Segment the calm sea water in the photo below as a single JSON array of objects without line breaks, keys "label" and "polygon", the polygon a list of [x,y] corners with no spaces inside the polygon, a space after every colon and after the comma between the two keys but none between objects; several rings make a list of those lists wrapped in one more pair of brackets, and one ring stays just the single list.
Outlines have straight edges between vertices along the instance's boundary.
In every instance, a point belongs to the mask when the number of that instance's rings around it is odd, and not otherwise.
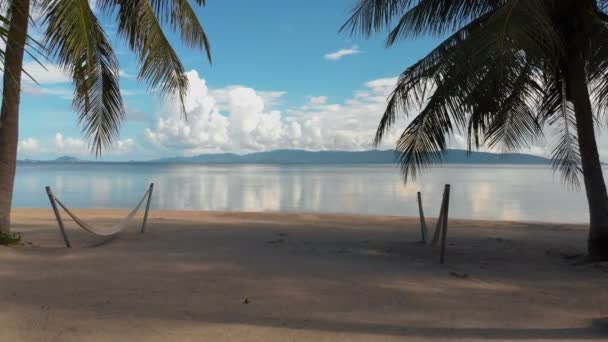
[{"label": "calm sea water", "polygon": [[477,166],[465,165],[434,168],[415,181],[404,186],[398,167],[387,165],[336,166],[174,165],[120,163],[115,164],[18,164],[14,201],[14,207],[27,207],[44,208],[50,206],[44,188],[49,184],[56,195],[68,205],[77,208],[131,208],[136,204],[150,182],[155,182],[153,208],[189,210],[254,211],[290,211],[396,215],[413,216],[418,214],[416,191],[422,191],[425,211],[428,216],[437,216],[444,184],[452,184],[450,217],[460,218],[573,222],[585,222],[588,216],[586,200],[583,192],[574,190],[561,183],[558,175],[546,166]]}]

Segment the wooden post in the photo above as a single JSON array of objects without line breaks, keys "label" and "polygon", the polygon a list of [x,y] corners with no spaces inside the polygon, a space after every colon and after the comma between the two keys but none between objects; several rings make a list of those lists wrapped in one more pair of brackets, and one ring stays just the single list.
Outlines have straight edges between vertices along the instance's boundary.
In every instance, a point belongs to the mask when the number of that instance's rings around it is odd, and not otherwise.
[{"label": "wooden post", "polygon": [[154,183],[151,183],[149,189],[149,190],[146,207],[143,220],[141,231],[141,233],[145,233],[145,230],[148,217],[149,210],[151,202],[152,195],[154,187]]},{"label": "wooden post", "polygon": [[450,193],[450,185],[446,183],[445,188],[445,203],[443,219],[442,226],[441,251],[440,258],[440,264],[444,264],[445,259],[446,241],[447,234],[448,218],[449,207]]},{"label": "wooden post", "polygon": [[421,192],[418,192],[417,195],[419,208],[420,222],[421,233],[422,241],[423,243],[427,243],[427,228],[424,215],[422,203]]},{"label": "wooden post", "polygon": [[67,248],[71,248],[71,245],[67,236],[62,219],[51,190],[50,186],[46,186],[46,191],[48,196],[57,221],[62,235]]},{"label": "wooden post", "polygon": [[429,243],[433,246],[436,246],[440,238],[442,224],[444,216],[446,200],[446,191],[447,187],[446,187],[443,194],[442,199],[439,216],[436,225],[433,238],[431,242]]}]

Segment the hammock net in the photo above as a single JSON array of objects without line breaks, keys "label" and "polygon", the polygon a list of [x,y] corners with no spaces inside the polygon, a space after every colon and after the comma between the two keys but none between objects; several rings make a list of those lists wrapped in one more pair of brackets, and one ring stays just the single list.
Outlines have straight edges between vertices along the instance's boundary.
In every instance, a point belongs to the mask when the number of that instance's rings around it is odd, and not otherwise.
[{"label": "hammock net", "polygon": [[94,227],[84,221],[80,218],[74,213],[60,200],[54,195],[52,195],[53,198],[60,207],[72,218],[74,222],[84,230],[94,235],[106,237],[115,235],[121,232],[127,228],[131,220],[132,220],[143,204],[145,200],[151,193],[153,187],[150,187],[145,193],[134,209],[121,222],[110,227]]}]

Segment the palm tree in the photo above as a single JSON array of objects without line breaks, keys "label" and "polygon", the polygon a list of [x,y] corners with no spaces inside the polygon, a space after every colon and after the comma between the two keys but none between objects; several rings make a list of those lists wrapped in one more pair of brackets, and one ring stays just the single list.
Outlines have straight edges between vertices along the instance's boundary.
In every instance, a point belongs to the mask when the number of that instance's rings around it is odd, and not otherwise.
[{"label": "palm tree", "polygon": [[426,56],[403,72],[389,98],[374,141],[380,142],[397,119],[416,113],[398,139],[397,147],[403,172],[406,180],[434,162],[440,162],[452,136],[457,133],[467,136],[469,150],[483,146],[516,151],[544,137],[551,143],[554,167],[562,172],[564,180],[576,186],[582,173],[589,205],[590,225],[588,240],[588,257],[593,260],[608,260],[608,199],[594,131],[607,122],[604,112],[608,107],[608,0],[359,0],[350,18],[341,29],[366,36],[388,29],[387,46],[405,38],[416,38],[427,35],[447,38]]},{"label": "palm tree", "polygon": [[[24,53],[42,52],[71,75],[74,86],[73,106],[78,115],[78,119],[94,153],[98,155],[117,138],[120,125],[124,118],[124,108],[119,86],[119,68],[117,59],[103,28],[87,0],[0,0],[0,8],[5,10],[0,17],[0,37],[7,46],[0,56],[4,69],[2,104],[0,116],[0,232],[8,232],[10,228],[10,214],[16,163],[21,79]],[[183,103],[188,84],[184,68],[164,32],[164,25],[180,34],[181,39],[188,47],[201,49],[211,61],[209,42],[189,0],[96,0],[99,13],[115,20],[119,37],[123,38],[139,60],[140,68],[138,79],[147,83],[152,90],[175,95]],[[34,41],[28,34],[28,28],[36,23],[30,12],[33,7],[37,12],[45,36],[41,42]],[[207,0],[191,0],[194,5],[204,6]]]}]

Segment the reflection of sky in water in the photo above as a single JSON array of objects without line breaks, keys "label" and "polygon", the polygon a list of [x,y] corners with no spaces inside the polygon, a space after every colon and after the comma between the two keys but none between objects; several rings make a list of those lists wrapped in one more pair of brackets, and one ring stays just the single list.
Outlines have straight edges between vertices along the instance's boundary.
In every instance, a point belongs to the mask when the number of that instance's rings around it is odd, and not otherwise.
[{"label": "reflection of sky in water", "polygon": [[50,185],[56,194],[69,206],[85,208],[131,208],[144,192],[149,182],[156,182],[153,207],[167,209],[261,211],[295,211],[417,216],[416,191],[422,191],[426,215],[437,216],[444,184],[452,184],[450,216],[463,218],[584,222],[587,217],[587,205],[583,192],[571,190],[560,182],[550,169],[544,167],[514,166],[493,167],[489,166],[456,166],[433,168],[414,183],[403,185],[399,170],[392,166],[227,166],[126,164],[72,164],[68,165],[50,164],[19,164],[13,203],[15,207],[49,207],[43,186]]}]

